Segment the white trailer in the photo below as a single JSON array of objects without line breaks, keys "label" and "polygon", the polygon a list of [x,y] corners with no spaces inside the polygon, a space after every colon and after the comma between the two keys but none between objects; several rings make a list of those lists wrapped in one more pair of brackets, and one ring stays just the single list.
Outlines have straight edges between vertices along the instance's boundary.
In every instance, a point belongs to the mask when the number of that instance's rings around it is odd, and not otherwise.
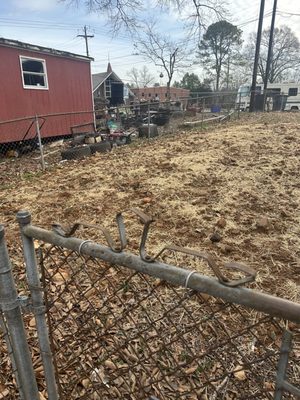
[{"label": "white trailer", "polygon": [[[296,110],[300,110],[300,83],[269,83],[267,87],[267,99],[274,99],[278,95],[282,96],[283,100],[285,98],[287,99],[282,102],[282,110],[287,111]],[[237,96],[236,101],[236,108],[240,108],[240,110],[249,111],[250,101],[251,84],[244,84],[239,87]],[[255,90],[256,94],[261,95],[263,94],[263,84],[258,84]]]}]

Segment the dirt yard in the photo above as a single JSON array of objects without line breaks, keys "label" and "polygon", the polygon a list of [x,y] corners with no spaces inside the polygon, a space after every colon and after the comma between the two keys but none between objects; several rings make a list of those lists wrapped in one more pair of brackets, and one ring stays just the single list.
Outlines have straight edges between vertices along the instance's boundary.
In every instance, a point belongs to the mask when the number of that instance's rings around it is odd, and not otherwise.
[{"label": "dirt yard", "polygon": [[[300,156],[300,113],[273,114],[244,116],[239,120],[188,130],[178,129],[177,133],[167,134],[155,139],[136,140],[131,145],[120,147],[107,154],[98,154],[84,160],[70,161],[49,164],[45,173],[40,172],[35,155],[12,159],[7,159],[0,163],[1,175],[0,181],[1,193],[0,222],[5,225],[8,245],[15,273],[21,281],[24,277],[21,247],[15,216],[18,210],[27,209],[32,213],[33,224],[50,229],[53,222],[58,222],[65,226],[71,225],[77,221],[104,225],[117,235],[116,225],[114,218],[117,212],[136,207],[153,216],[156,221],[151,232],[148,249],[151,254],[155,254],[166,244],[172,243],[210,253],[220,266],[229,261],[237,261],[248,265],[257,271],[256,281],[248,286],[266,292],[274,294],[296,301],[300,301],[300,285],[299,240],[300,226],[299,202],[300,190],[299,176]],[[142,227],[131,213],[124,212],[130,251],[137,252]],[[212,274],[208,267],[198,261],[184,257],[173,258],[172,262],[205,274]],[[81,237],[104,243],[104,238],[94,230],[80,232]],[[7,369],[7,385],[12,388],[10,368],[4,359],[3,368]]]},{"label": "dirt yard", "polygon": [[[28,209],[32,214],[33,223],[49,229],[55,221],[69,226],[78,220],[90,223],[100,223],[114,230],[114,216],[119,211],[137,207],[152,215],[156,220],[151,237],[149,250],[155,252],[164,244],[173,243],[211,253],[221,265],[229,260],[246,263],[257,271],[258,275],[253,287],[299,301],[300,270],[299,257],[300,241],[299,237],[300,227],[299,200],[300,192],[299,174],[300,158],[300,113],[277,114],[245,115],[239,120],[192,130],[178,130],[177,134],[165,135],[156,139],[137,141],[128,146],[119,147],[107,155],[98,154],[82,161],[69,161],[50,166],[44,174],[36,168],[37,162],[28,161],[28,157],[8,160],[0,164],[1,174],[1,222],[6,225],[6,235],[13,260],[19,259],[19,248],[16,244],[16,232],[15,213],[21,209]],[[135,219],[128,215],[128,229],[131,248],[137,248],[140,231]],[[213,242],[209,239],[216,231],[219,235],[220,242]]]}]

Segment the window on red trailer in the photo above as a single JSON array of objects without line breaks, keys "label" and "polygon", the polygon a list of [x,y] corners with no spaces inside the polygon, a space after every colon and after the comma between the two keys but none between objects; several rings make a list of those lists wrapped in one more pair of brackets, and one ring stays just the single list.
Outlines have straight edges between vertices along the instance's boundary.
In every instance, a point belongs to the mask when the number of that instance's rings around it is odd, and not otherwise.
[{"label": "window on red trailer", "polygon": [[46,64],[45,60],[41,59],[32,58],[23,56],[20,56],[20,61],[22,77],[23,87],[27,89],[48,89],[48,81],[47,77]]}]

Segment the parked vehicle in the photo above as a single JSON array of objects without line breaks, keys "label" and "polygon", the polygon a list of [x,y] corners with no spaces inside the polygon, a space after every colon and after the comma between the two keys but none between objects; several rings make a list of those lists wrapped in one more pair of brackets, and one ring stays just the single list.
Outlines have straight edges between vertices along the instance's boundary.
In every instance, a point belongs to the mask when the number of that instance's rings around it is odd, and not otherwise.
[{"label": "parked vehicle", "polygon": [[[300,109],[300,83],[268,83],[266,97],[270,99],[269,103],[272,103],[272,109],[285,111],[298,110]],[[243,111],[249,111],[250,101],[251,84],[244,84],[239,87],[238,92],[236,99],[236,107]],[[262,98],[264,94],[263,89],[263,84],[257,84],[255,91],[256,97],[260,97]],[[258,103],[262,103],[262,101],[258,101]]]}]

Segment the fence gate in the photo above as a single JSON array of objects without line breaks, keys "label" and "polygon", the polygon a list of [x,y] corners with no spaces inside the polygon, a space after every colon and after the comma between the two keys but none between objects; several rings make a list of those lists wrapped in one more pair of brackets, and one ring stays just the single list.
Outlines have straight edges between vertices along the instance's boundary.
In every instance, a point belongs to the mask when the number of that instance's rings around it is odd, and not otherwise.
[{"label": "fence gate", "polygon": [[[120,237],[117,245],[106,229],[89,225],[85,227],[101,230],[109,246],[99,245],[90,240],[75,238],[74,235],[80,224],[67,231],[56,225],[52,232],[30,225],[30,214],[23,212],[17,213],[21,228],[32,310],[35,315],[41,355],[49,399],[104,399],[163,400],[183,399],[187,400],[208,399],[300,399],[299,381],[300,373],[300,305],[292,302],[241,287],[242,283],[253,280],[254,275],[250,269],[238,264],[229,264],[230,269],[238,269],[237,278],[220,270],[209,255],[173,246],[166,248],[158,255],[165,259],[165,254],[184,253],[183,257],[192,257],[206,263],[218,279],[162,262],[146,253],[147,234],[152,220],[138,210],[134,210],[144,225],[139,257],[124,250],[127,243],[122,214],[117,216]],[[41,245],[36,258],[34,239]],[[25,396],[24,400],[37,398]]]}]

